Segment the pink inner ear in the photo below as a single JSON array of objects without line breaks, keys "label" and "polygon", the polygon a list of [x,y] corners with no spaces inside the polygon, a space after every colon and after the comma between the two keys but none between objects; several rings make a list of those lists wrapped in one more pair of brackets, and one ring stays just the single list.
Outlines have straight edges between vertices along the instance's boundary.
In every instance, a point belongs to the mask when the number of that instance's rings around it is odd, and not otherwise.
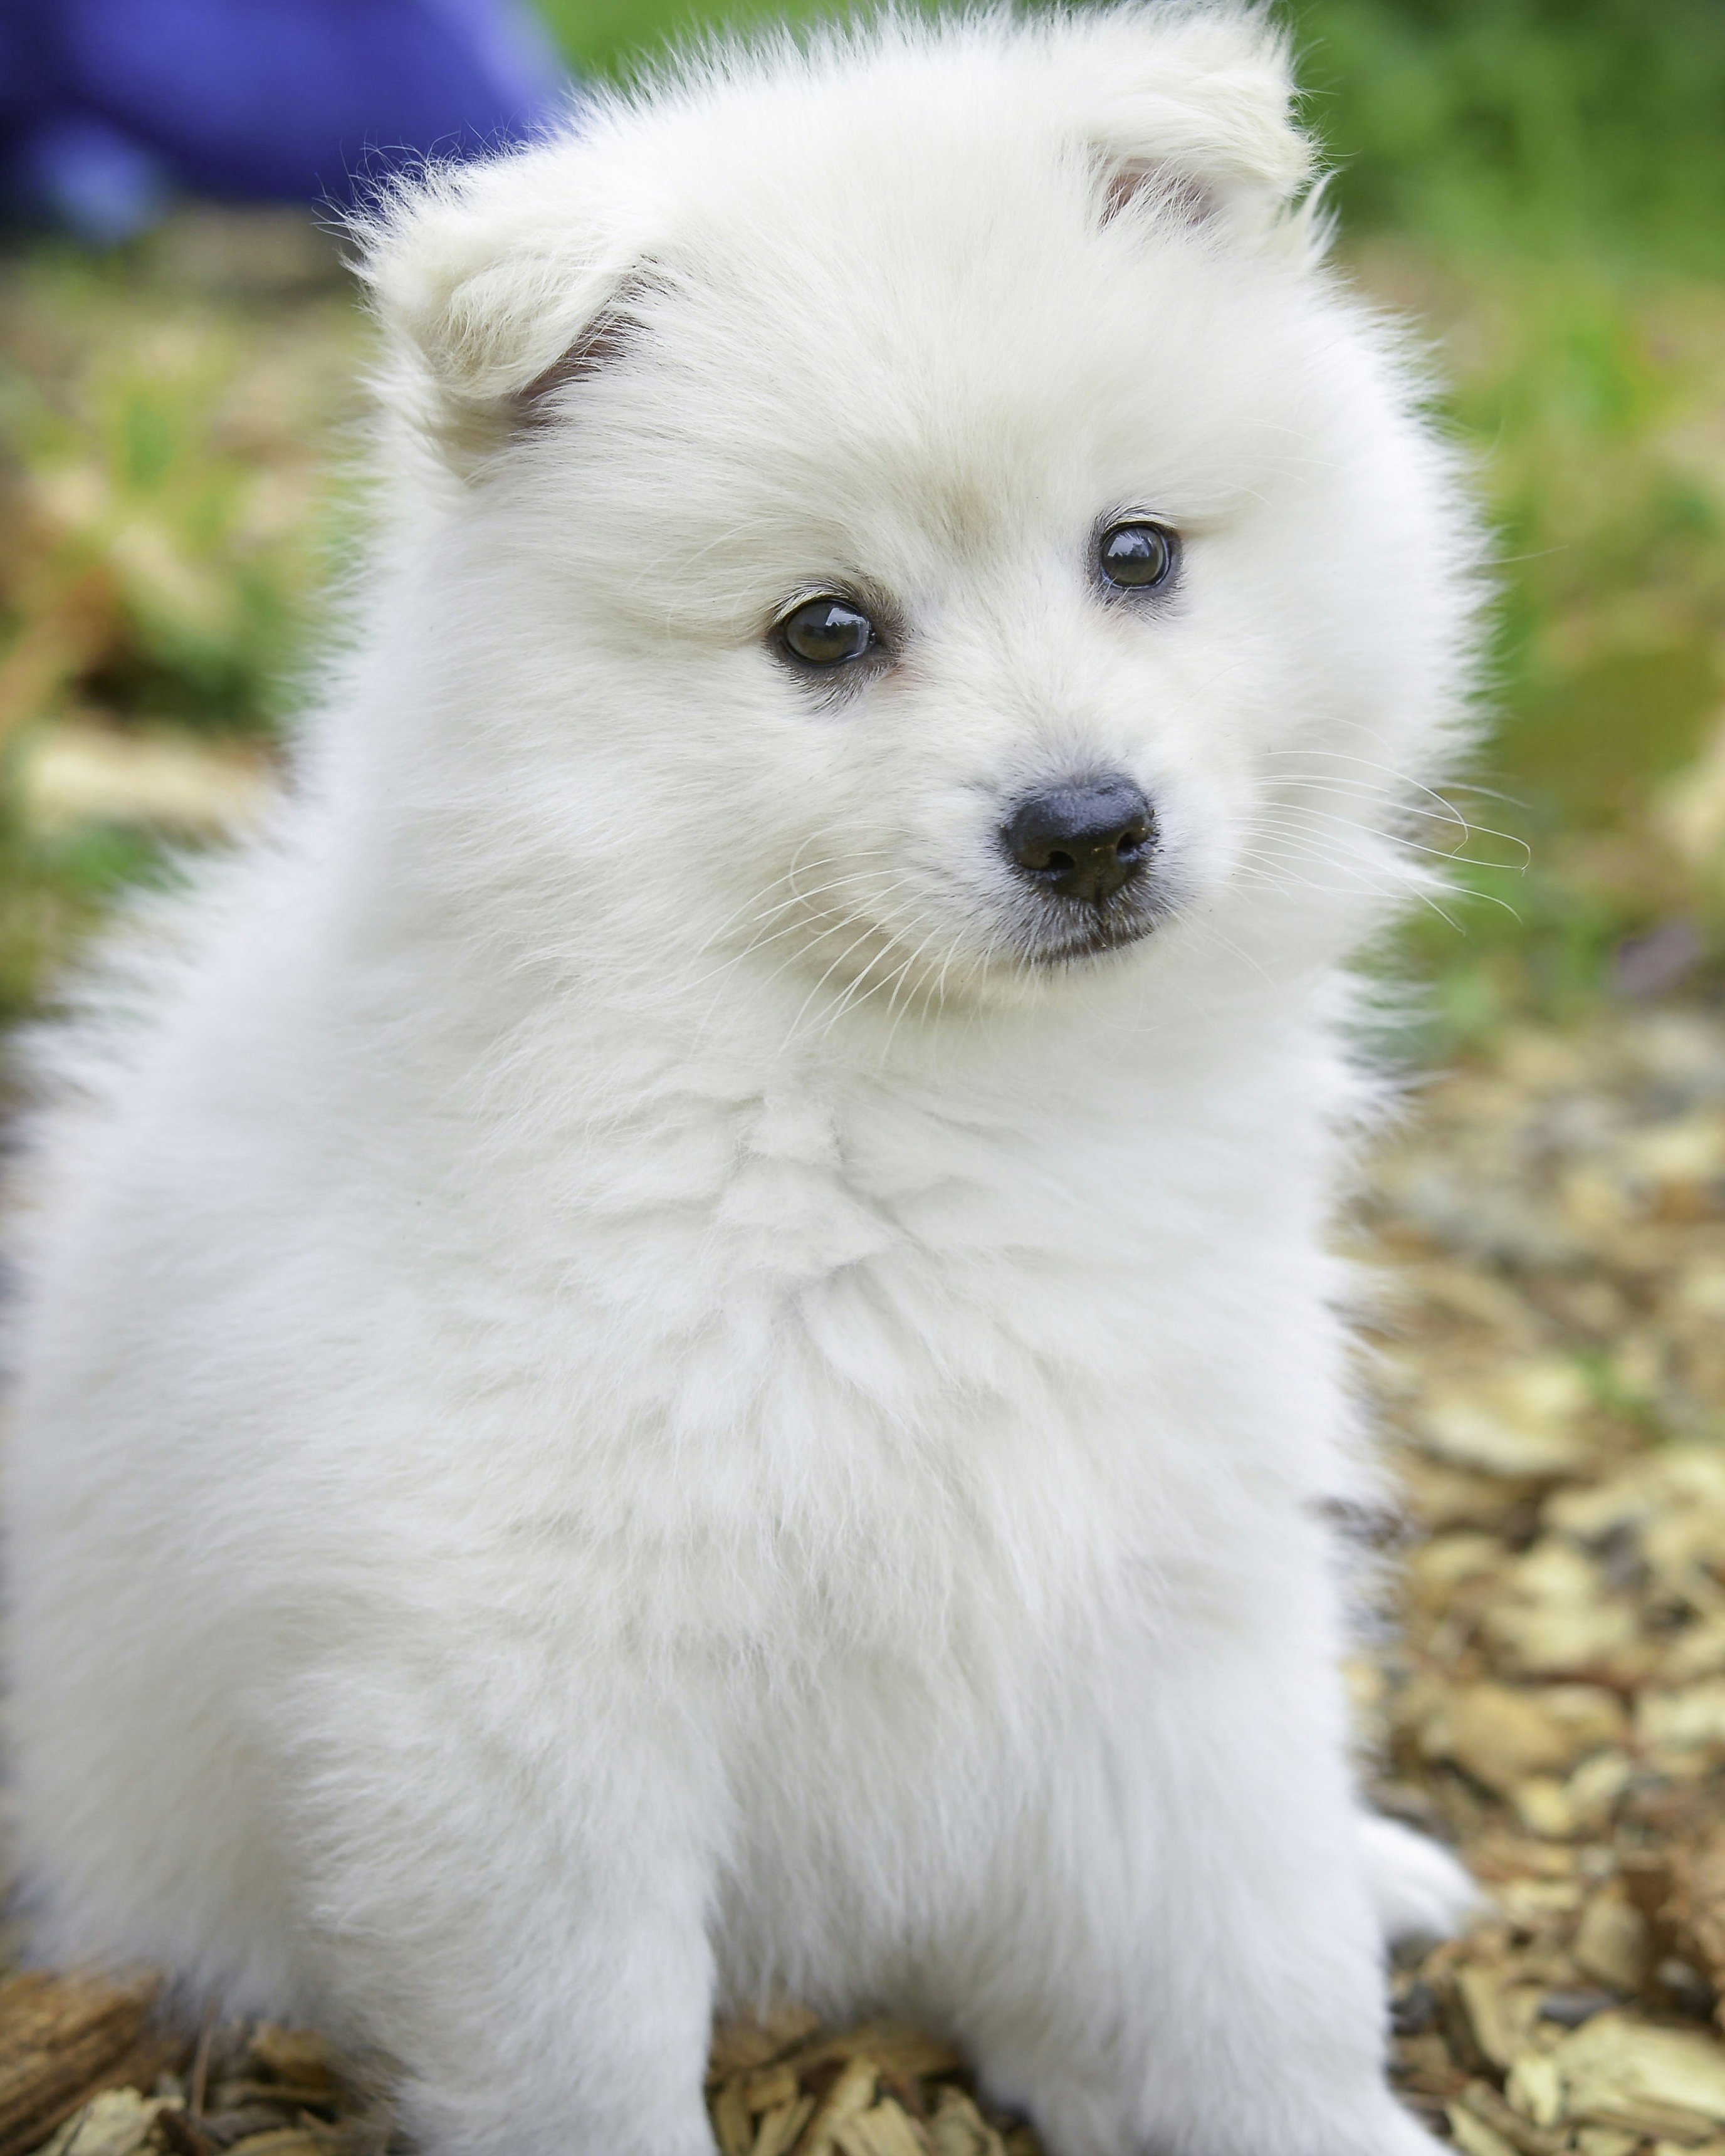
[{"label": "pink inner ear", "polygon": [[571,382],[589,378],[622,361],[644,326],[632,304],[650,289],[654,281],[649,271],[628,276],[606,305],[564,353],[510,399],[520,424],[525,426],[543,425],[553,417],[550,407],[554,393]]},{"label": "pink inner ear", "polygon": [[1195,224],[1207,222],[1214,216],[1217,207],[1214,196],[1195,177],[1160,161],[1149,159],[1110,160],[1105,175],[1101,222],[1106,225],[1134,206],[1166,208],[1186,222]]},{"label": "pink inner ear", "polygon": [[639,327],[637,321],[613,307],[603,311],[567,351],[511,399],[521,424],[542,425],[550,420],[549,402],[555,393],[571,382],[590,377],[621,358]]}]

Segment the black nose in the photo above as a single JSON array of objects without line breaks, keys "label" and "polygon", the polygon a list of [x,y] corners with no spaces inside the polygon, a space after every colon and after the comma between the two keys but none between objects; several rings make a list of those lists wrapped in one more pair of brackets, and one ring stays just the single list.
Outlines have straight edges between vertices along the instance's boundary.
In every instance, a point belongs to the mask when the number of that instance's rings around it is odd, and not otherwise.
[{"label": "black nose", "polygon": [[1091,782],[1051,788],[1025,798],[1002,828],[1001,838],[1008,855],[1039,886],[1061,896],[1100,905],[1140,874],[1153,848],[1155,822],[1148,803],[1141,789],[1123,778],[1109,776]]}]

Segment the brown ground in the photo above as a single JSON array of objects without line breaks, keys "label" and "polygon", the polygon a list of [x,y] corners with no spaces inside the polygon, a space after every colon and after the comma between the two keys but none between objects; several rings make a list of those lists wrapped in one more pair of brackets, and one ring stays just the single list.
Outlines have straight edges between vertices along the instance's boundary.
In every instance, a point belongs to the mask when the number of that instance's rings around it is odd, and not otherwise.
[{"label": "brown ground", "polygon": [[[1371,1773],[1384,1806],[1458,1841],[1496,1907],[1466,1938],[1402,1960],[1394,1973],[1396,2073],[1409,2100],[1471,2156],[1725,2156],[1725,1019],[1692,1009],[1607,1014],[1576,1034],[1511,1030],[1490,1057],[1435,1085],[1373,1173],[1363,1223],[1394,1283],[1378,1313],[1377,1378],[1417,1518],[1406,1553],[1404,1615],[1353,1669]],[[157,2032],[146,1982],[131,1990],[21,1974],[0,1982],[0,2155],[166,2156],[385,2156],[388,2112],[308,2037],[270,2028],[207,2029],[202,2040]],[[721,2032],[710,2090],[722,2156],[1034,2156],[1029,2133],[978,2110],[957,2059],[906,2030],[825,2035],[791,2010],[775,2028]]]}]

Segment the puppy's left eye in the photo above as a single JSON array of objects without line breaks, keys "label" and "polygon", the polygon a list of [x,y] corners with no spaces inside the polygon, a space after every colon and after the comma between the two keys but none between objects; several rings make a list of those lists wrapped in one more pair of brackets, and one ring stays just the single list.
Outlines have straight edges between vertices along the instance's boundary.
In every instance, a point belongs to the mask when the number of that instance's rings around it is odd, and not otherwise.
[{"label": "puppy's left eye", "polygon": [[788,615],[779,626],[779,642],[793,657],[806,665],[824,669],[836,667],[860,658],[880,641],[874,623],[867,615],[845,600],[824,597],[806,601]]},{"label": "puppy's left eye", "polygon": [[1144,521],[1119,523],[1103,533],[1099,544],[1098,563],[1104,579],[1118,588],[1140,590],[1157,588],[1168,582],[1178,563],[1179,542],[1177,533],[1157,523]]}]

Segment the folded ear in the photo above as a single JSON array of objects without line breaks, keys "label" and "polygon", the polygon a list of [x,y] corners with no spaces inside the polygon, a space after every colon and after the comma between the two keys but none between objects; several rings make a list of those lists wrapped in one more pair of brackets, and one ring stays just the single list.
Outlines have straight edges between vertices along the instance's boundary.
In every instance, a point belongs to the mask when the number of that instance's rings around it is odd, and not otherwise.
[{"label": "folded ear", "polygon": [[1290,223],[1288,214],[1314,173],[1315,153],[1293,120],[1294,85],[1287,42],[1260,13],[1237,8],[1178,9],[1134,5],[1083,25],[1081,121],[1099,166],[1104,218],[1115,217],[1137,204],[1164,206],[1193,221],[1212,222],[1244,235],[1261,236]]},{"label": "folded ear", "polygon": [[614,356],[620,345],[627,289],[639,263],[579,138],[563,138],[491,161],[435,171],[398,183],[360,224],[360,272],[386,337],[392,367],[391,401],[465,474],[540,413],[542,398]]}]

